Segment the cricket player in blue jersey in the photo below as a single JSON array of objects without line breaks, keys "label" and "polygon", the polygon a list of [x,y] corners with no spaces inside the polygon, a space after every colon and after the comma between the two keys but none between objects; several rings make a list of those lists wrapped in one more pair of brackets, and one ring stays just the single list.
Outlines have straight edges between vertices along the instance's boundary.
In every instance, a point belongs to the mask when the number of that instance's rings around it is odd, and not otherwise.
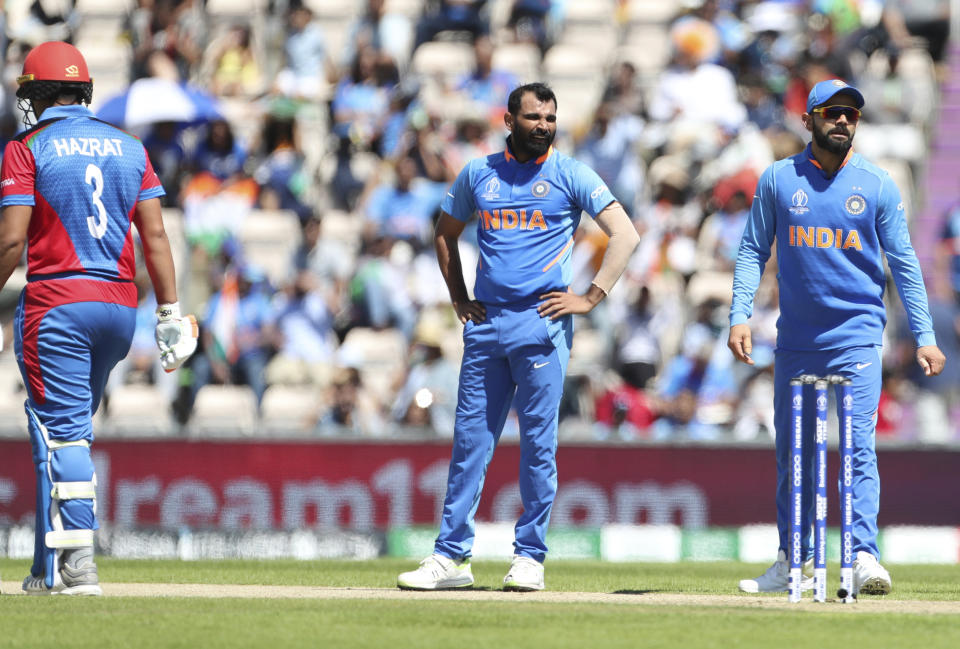
[{"label": "cricket player in blue jersey", "polygon": [[34,563],[22,586],[26,594],[100,595],[101,591],[94,556],[94,532],[98,527],[96,515],[96,479],[90,449],[93,439],[92,422],[111,368],[128,353],[135,327],[137,292],[133,280],[136,269],[131,222],[137,225],[144,253],[144,260],[159,303],[156,333],[163,369],[175,370],[196,349],[197,329],[194,316],[180,317],[173,260],[163,225],[159,197],[165,194],[141,143],[131,135],[94,118],[88,107],[94,86],[81,52],[65,42],[46,42],[32,49],[25,58],[17,94],[28,125],[34,116],[39,122],[7,144],[0,173],[0,287],[8,280],[27,246],[27,280],[15,314],[15,352],[27,392],[25,407],[37,478]]},{"label": "cricket player in blue jersey", "polygon": [[[452,455],[440,530],[432,555],[421,562],[419,569],[398,576],[399,588],[429,590],[469,587],[474,582],[469,561],[474,539],[474,520],[486,472],[512,403],[519,419],[521,455],[518,484],[524,512],[515,526],[514,557],[504,581],[504,590],[529,591],[544,589],[543,562],[547,553],[545,538],[557,486],[556,448],[559,404],[571,345],[573,314],[587,314],[610,292],[640,239],[626,213],[594,170],[552,148],[557,126],[557,100],[552,90],[541,82],[517,87],[510,95],[504,121],[509,133],[505,151],[470,161],[460,173],[445,198],[435,232],[436,255],[455,310],[465,330]],[[604,259],[588,291],[582,295],[570,291],[573,237],[585,210],[610,237]],[[479,256],[473,300],[465,285],[457,242],[467,223],[476,214]]]},{"label": "cricket player in blue jersey", "polygon": [[[737,360],[753,365],[751,331],[747,323],[763,270],[776,241],[780,312],[775,363],[775,416],[777,471],[776,499],[779,546],[777,561],[761,576],[740,581],[739,588],[747,592],[777,592],[788,590],[790,496],[791,378],[804,374],[843,375],[852,380],[854,397],[853,430],[854,441],[853,492],[854,593],[883,594],[891,592],[891,576],[879,562],[877,532],[880,486],[874,435],[881,387],[882,335],[886,320],[883,298],[885,283],[883,258],[885,254],[917,345],[916,360],[928,377],[941,373],[946,359],[936,343],[919,264],[910,240],[900,191],[887,173],[850,150],[865,99],[857,89],[838,79],[817,83],[809,94],[803,122],[813,139],[802,153],[776,162],[763,173],[742,238],[735,269],[728,344]],[[807,427],[803,450],[802,529],[806,531],[801,543],[805,561],[802,589],[812,588],[812,548],[809,540],[814,503],[812,426]],[[803,416],[813,421],[814,398],[805,398]]]}]

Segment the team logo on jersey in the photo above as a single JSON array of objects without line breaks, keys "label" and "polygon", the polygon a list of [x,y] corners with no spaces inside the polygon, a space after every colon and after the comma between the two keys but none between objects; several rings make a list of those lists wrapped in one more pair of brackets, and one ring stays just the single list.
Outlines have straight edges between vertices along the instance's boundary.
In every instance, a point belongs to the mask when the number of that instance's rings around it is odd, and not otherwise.
[{"label": "team logo on jersey", "polygon": [[795,215],[803,214],[809,211],[808,205],[809,198],[805,191],[799,188],[791,197],[792,206],[788,210]]},{"label": "team logo on jersey", "polygon": [[79,69],[77,65],[70,65],[65,68],[65,77],[79,77]]},{"label": "team logo on jersey", "polygon": [[500,181],[496,178],[492,178],[484,185],[484,193],[481,198],[488,199],[492,199],[499,198]]},{"label": "team logo on jersey", "polygon": [[858,215],[864,212],[867,205],[866,199],[862,196],[857,194],[853,194],[846,199],[845,204],[845,208],[851,215]]},{"label": "team logo on jersey", "polygon": [[531,188],[531,192],[534,197],[538,198],[542,198],[546,196],[550,190],[550,185],[546,182],[541,180],[534,183]]}]

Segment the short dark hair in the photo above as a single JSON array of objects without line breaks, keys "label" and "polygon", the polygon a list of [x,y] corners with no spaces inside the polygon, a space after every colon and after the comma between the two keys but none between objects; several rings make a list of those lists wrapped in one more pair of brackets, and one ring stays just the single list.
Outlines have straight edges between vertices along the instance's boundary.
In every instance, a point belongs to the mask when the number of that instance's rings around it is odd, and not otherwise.
[{"label": "short dark hair", "polygon": [[39,80],[27,82],[19,86],[16,93],[17,98],[32,100],[54,101],[63,96],[73,96],[78,103],[90,104],[92,100],[93,87],[91,82],[67,82]]},{"label": "short dark hair", "polygon": [[540,102],[553,101],[556,108],[557,100],[554,92],[547,84],[540,82],[535,82],[519,86],[512,91],[508,97],[507,108],[509,113],[515,116],[519,113],[522,96],[526,93],[533,93]]}]

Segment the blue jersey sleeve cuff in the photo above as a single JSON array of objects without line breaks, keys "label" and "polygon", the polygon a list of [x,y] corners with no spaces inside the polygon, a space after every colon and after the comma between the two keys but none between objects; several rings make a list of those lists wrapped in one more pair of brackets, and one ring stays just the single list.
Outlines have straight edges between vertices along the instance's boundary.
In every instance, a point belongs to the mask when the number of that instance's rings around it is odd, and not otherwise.
[{"label": "blue jersey sleeve cuff", "polygon": [[33,195],[19,195],[13,194],[4,197],[0,203],[0,207],[4,207],[16,205],[35,206],[35,200]]},{"label": "blue jersey sleeve cuff", "polygon": [[922,333],[916,337],[917,345],[918,347],[929,346],[936,346],[936,340],[935,335],[932,331],[928,333]]},{"label": "blue jersey sleeve cuff", "polygon": [[166,195],[165,190],[160,186],[148,189],[141,192],[138,197],[138,201],[142,201],[147,200],[153,198],[158,198]]},{"label": "blue jersey sleeve cuff", "polygon": [[729,323],[731,327],[738,324],[743,324],[747,322],[748,318],[747,314],[740,312],[732,312],[729,317]]}]

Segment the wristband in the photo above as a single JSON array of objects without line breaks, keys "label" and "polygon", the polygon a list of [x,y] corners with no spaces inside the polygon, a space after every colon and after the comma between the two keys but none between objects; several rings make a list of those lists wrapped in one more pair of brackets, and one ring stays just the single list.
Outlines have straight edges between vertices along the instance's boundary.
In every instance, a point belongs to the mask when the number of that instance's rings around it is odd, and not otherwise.
[{"label": "wristband", "polygon": [[158,305],[156,312],[157,321],[164,322],[174,320],[178,320],[182,318],[178,301],[173,303],[163,304]]}]

